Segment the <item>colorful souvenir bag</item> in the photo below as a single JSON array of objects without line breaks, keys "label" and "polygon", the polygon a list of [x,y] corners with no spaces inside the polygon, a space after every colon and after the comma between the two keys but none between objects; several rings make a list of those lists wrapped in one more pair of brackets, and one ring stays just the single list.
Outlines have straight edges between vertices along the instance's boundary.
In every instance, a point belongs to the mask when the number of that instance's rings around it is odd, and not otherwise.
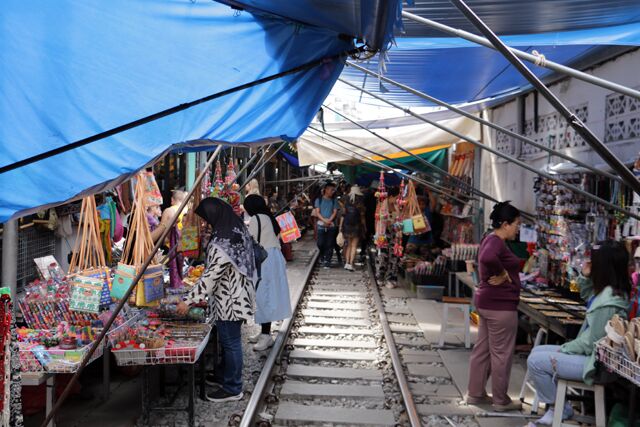
[{"label": "colorful souvenir bag", "polygon": [[104,281],[100,278],[96,278],[80,276],[75,276],[72,282],[69,306],[71,311],[77,311],[95,313],[99,313],[101,302],[101,297]]},{"label": "colorful souvenir bag", "polygon": [[276,219],[281,229],[280,236],[283,243],[289,243],[295,241],[301,237],[301,233],[294,216],[289,210],[283,214],[276,217]]},{"label": "colorful souvenir bag", "polygon": [[[72,303],[72,310],[80,311],[97,312],[100,307],[108,306],[111,301],[100,297],[109,294],[109,281],[107,265],[101,238],[100,227],[101,222],[94,196],[90,196],[82,200],[78,233],[68,273],[72,279],[72,298],[76,299],[75,310]],[[98,295],[97,300],[92,292],[99,283]]]},{"label": "colorful souvenir bag", "polygon": [[[115,298],[123,298],[146,259],[150,255],[154,245],[146,217],[144,179],[137,179],[136,192],[130,218],[129,231],[122,257],[122,261],[118,265],[111,289],[111,295]],[[137,286],[131,295],[130,302],[138,306],[154,306],[158,304],[156,297],[160,290],[155,289],[148,300],[145,293],[145,286]],[[146,278],[157,280],[157,270],[163,268],[158,265],[149,265],[142,278],[143,285]],[[165,286],[162,282],[162,294]]]},{"label": "colorful souvenir bag", "polygon": [[414,185],[412,181],[408,181],[403,214],[403,234],[421,234],[430,231],[430,227],[426,219],[420,209]]},{"label": "colorful souvenir bag", "polygon": [[145,303],[151,303],[159,300],[164,297],[164,278],[162,265],[155,265],[153,266],[149,266],[146,271],[143,278],[144,296]]}]

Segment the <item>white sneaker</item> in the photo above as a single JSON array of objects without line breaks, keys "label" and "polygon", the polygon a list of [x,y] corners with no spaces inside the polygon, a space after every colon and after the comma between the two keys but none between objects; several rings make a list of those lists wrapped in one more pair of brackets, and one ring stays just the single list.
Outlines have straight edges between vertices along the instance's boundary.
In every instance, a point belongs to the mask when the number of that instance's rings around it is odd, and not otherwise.
[{"label": "white sneaker", "polygon": [[263,333],[259,332],[253,335],[249,336],[248,341],[248,342],[252,343],[256,343],[258,342],[260,337],[262,334]]},{"label": "white sneaker", "polygon": [[391,281],[387,281],[386,285],[386,288],[391,289],[397,288],[397,284]]},{"label": "white sneaker", "polygon": [[349,271],[353,272],[354,270],[354,268],[352,264],[345,264],[345,267],[344,268]]},{"label": "white sneaker", "polygon": [[[535,423],[537,425],[552,425],[555,412],[554,407],[550,407],[545,413],[542,418],[538,419]],[[566,403],[563,411],[563,415],[562,420],[567,420],[573,417],[574,413],[573,409],[570,404]]]},{"label": "white sneaker", "polygon": [[273,346],[274,342],[270,334],[260,334],[258,341],[252,348],[256,351],[263,351]]}]

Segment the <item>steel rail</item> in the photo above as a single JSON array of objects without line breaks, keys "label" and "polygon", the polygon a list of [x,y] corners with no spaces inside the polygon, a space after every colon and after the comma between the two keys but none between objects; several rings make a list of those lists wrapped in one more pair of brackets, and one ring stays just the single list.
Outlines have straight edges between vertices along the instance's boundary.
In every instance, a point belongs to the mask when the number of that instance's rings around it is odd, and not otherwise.
[{"label": "steel rail", "polygon": [[404,373],[402,364],[389,323],[380,294],[377,281],[373,270],[372,261],[369,254],[367,258],[367,265],[372,287],[372,293],[378,313],[384,336],[386,341],[394,372],[396,376],[408,417],[412,427],[419,427],[422,425],[412,393],[409,387],[407,379]]},{"label": "steel rail", "polygon": [[[592,75],[549,60],[541,56],[537,56],[514,48],[507,48],[517,57],[541,67],[549,69],[578,79],[640,100],[640,91]],[[497,50],[495,46],[487,39],[463,30],[454,28],[420,16],[413,14],[409,12],[403,11],[402,16],[413,21],[429,26],[445,33],[465,39],[472,42],[492,49]]]},{"label": "steel rail", "polygon": [[[348,61],[347,64],[358,70],[376,77],[384,81],[394,85],[412,94],[441,106],[479,123],[487,126],[549,153],[553,155],[569,161],[577,165],[585,168],[596,174],[601,175],[619,182],[623,183],[623,180],[619,177],[606,171],[596,168],[572,157],[538,143],[531,139],[494,123],[463,110],[432,96],[369,70],[352,62]],[[346,81],[340,79],[340,81],[353,87],[361,91],[362,89]]]},{"label": "steel rail", "polygon": [[455,136],[495,155],[519,166],[537,175],[553,181],[562,186],[569,189],[574,192],[580,194],[594,202],[601,204],[635,219],[640,219],[640,215],[634,213],[583,190],[576,186],[542,171],[538,170],[524,162],[502,153],[474,139],[468,137],[454,130],[435,121],[426,118],[414,112],[410,109],[399,105],[381,96],[368,92],[367,93],[371,96],[384,102],[420,120]]},{"label": "steel rail", "polygon": [[640,182],[630,169],[625,166],[572,111],[568,109],[558,97],[549,90],[546,86],[502,41],[475,13],[463,0],[450,0],[465,16],[492,44],[547,100],[565,119],[569,124],[586,142],[620,177],[636,194],[640,195]]},{"label": "steel rail", "polygon": [[[278,359],[285,347],[286,342],[291,330],[295,317],[293,314],[290,318],[283,320],[271,350],[264,364],[260,375],[256,383],[242,418],[238,427],[253,427],[255,419],[265,394],[271,381],[271,375]],[[298,307],[307,289],[311,276],[319,255],[319,251],[314,248],[314,254],[305,276],[305,283],[294,297],[295,307]]]},{"label": "steel rail", "polygon": [[[97,349],[105,338],[117,316],[123,308],[127,302],[131,293],[150,265],[156,253],[164,243],[172,228],[179,219],[179,215],[174,215],[168,227],[166,227],[147,258],[133,280],[129,288],[125,293],[89,350],[82,359],[78,369],[73,375],[60,396],[56,401],[54,406],[41,425],[41,427],[46,427],[53,419],[70,393],[73,386],[78,380],[80,375],[88,364]],[[176,212],[182,212],[189,202],[196,189],[199,189],[199,185],[213,162],[222,150],[222,145],[219,145],[209,158],[205,166],[195,180],[193,186],[179,206]],[[108,353],[105,357],[109,357]]]}]

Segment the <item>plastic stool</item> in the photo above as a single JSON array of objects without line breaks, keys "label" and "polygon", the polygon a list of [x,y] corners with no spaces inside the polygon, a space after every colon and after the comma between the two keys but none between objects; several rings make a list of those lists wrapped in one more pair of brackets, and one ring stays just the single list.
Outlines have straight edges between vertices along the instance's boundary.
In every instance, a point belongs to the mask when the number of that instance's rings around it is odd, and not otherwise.
[{"label": "plastic stool", "polygon": [[[465,336],[465,348],[470,348],[471,344],[470,339],[470,310],[471,300],[467,298],[447,297],[442,297],[443,311],[439,342],[439,348],[444,346],[445,337],[448,332],[464,332]],[[448,323],[449,308],[462,310],[464,318],[464,329],[456,328],[450,329]]]},{"label": "plastic stool", "polygon": [[[521,389],[519,397],[520,401],[524,403],[524,400],[526,389],[527,388],[534,392],[534,399],[532,403],[532,408],[531,413],[537,413],[539,406],[539,400],[538,395],[534,387],[529,381],[529,372],[527,367],[527,369]],[[548,337],[548,331],[546,328],[540,327],[536,335],[533,346],[534,348],[539,345],[543,343],[543,335],[545,344]]]},{"label": "plastic stool", "polygon": [[[605,398],[605,390],[603,385],[595,384],[591,386],[587,385],[584,383],[558,378],[557,390],[556,395],[555,408],[564,408],[567,390],[593,391],[595,396],[595,427],[606,427]],[[552,427],[574,426],[574,424],[562,423],[562,417],[563,409],[559,410],[555,411]]]}]

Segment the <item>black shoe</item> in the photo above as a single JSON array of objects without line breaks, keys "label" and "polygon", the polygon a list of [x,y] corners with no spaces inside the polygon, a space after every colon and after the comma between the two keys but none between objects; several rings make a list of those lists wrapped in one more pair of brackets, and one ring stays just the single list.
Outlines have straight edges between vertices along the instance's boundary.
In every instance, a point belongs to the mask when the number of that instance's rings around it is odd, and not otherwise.
[{"label": "black shoe", "polygon": [[205,379],[205,383],[210,386],[218,387],[222,387],[221,386],[222,381],[212,373],[206,375]]},{"label": "black shoe", "polygon": [[244,396],[242,392],[238,394],[232,394],[227,392],[220,388],[210,393],[206,393],[206,399],[211,402],[215,402],[217,403],[231,401],[236,401],[241,400]]}]

